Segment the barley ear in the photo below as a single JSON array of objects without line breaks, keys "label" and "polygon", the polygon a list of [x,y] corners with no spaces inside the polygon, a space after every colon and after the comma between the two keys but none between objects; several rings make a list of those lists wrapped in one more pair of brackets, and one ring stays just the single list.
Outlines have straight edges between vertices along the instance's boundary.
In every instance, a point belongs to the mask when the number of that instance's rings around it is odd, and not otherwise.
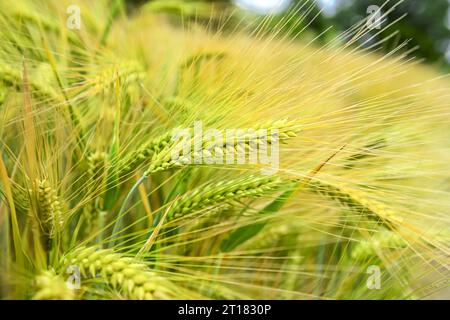
[{"label": "barley ear", "polygon": [[222,208],[228,206],[232,203],[247,198],[257,198],[267,194],[279,191],[281,187],[285,184],[281,178],[276,176],[262,176],[248,175],[242,178],[226,180],[215,183],[210,183],[195,189],[176,200],[167,216],[168,221],[208,208],[208,210]]},{"label": "barley ear", "polygon": [[106,190],[107,156],[106,152],[95,152],[88,156],[87,160],[88,164],[87,181],[88,186],[87,189],[90,198],[84,209],[84,214],[86,226],[85,229],[86,234],[88,234],[95,229],[98,224],[99,218],[104,210],[104,194]]},{"label": "barley ear", "polygon": [[69,287],[65,280],[60,276],[56,274],[53,270],[47,270],[38,275],[35,279],[35,286],[36,292],[33,296],[32,300],[74,300],[76,297],[75,291]]},{"label": "barley ear", "polygon": [[381,231],[373,236],[370,240],[365,240],[354,245],[351,251],[351,255],[352,259],[357,260],[366,260],[378,256],[378,252],[382,251],[391,250],[397,250],[406,248],[407,244],[405,240],[399,235],[393,232],[389,231]]},{"label": "barley ear", "polygon": [[61,264],[63,271],[70,265],[79,267],[81,274],[84,278],[95,278],[99,279],[110,286],[128,299],[149,300],[174,298],[176,293],[176,288],[173,283],[163,277],[152,271],[144,264],[139,260],[125,256],[110,249],[101,249],[95,246],[90,247],[81,247],[75,250],[64,257]]},{"label": "barley ear", "polygon": [[397,223],[401,222],[401,220],[396,213],[383,204],[371,199],[363,192],[339,185],[316,180],[314,181],[310,181],[308,185],[309,189],[316,193],[330,198],[338,202],[344,206],[357,211],[365,215],[371,219],[381,223],[383,225],[388,229],[395,230]]},{"label": "barley ear", "polygon": [[[226,130],[222,130],[221,137],[227,137],[226,141],[210,141],[204,137],[192,137],[192,141],[186,141],[193,145],[199,138],[201,142],[201,146],[187,154],[183,154],[181,149],[178,153],[172,150],[180,142],[172,141],[163,149],[158,153],[154,153],[149,167],[144,174],[146,176],[171,169],[184,167],[188,165],[196,162],[195,159],[219,159],[221,163],[225,163],[232,164],[239,159],[239,155],[248,158],[251,151],[262,146],[266,147],[273,144],[275,140],[285,144],[289,139],[295,138],[300,130],[299,125],[297,121],[284,120],[273,121],[249,129],[235,130],[227,134]],[[229,155],[233,159],[233,163],[226,161]]]},{"label": "barley ear", "polygon": [[31,193],[35,198],[37,207],[36,210],[38,220],[41,230],[46,237],[47,238],[51,238],[55,237],[57,233],[61,231],[64,223],[64,219],[61,208],[61,203],[55,189],[51,187],[48,181],[44,179],[45,180],[39,180],[35,182],[33,191],[31,189]]}]

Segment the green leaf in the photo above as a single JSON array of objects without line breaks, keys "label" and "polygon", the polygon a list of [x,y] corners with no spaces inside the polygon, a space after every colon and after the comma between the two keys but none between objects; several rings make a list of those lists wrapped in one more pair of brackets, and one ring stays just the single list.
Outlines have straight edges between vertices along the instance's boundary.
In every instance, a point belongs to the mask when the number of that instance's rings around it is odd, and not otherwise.
[{"label": "green leaf", "polygon": [[174,185],[169,192],[165,199],[164,203],[166,204],[173,200],[177,194],[183,194],[187,192],[188,182],[189,184],[189,179],[192,174],[192,169],[193,168],[189,167],[182,173],[182,176],[178,179],[176,181]]},{"label": "green leaf", "polygon": [[100,40],[101,44],[104,45],[106,44],[111,28],[114,21],[122,10],[124,10],[125,6],[123,0],[115,0],[111,5],[111,7],[110,16],[109,16]]},{"label": "green leaf", "polygon": [[[230,252],[243,243],[247,241],[255,236],[264,228],[268,221],[264,221],[241,227],[233,231],[228,238],[225,239],[221,242],[220,249],[223,252]],[[273,214],[279,211],[296,190],[300,183],[298,181],[290,188],[269,204],[257,214],[266,215]]]}]

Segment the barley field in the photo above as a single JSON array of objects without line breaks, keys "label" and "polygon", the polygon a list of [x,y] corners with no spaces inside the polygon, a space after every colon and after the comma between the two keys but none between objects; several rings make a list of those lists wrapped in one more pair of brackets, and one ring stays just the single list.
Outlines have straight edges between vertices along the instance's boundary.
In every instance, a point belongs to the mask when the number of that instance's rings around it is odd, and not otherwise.
[{"label": "barley field", "polygon": [[[387,54],[360,44],[368,32],[365,20],[323,44],[310,37],[293,38],[280,31],[285,19],[274,24],[270,16],[256,21],[241,16],[234,8],[201,2],[153,1],[131,10],[120,1],[0,0],[0,299],[294,299],[449,299],[450,207],[450,77],[420,61],[401,42]],[[313,20],[306,7],[301,21]]]}]

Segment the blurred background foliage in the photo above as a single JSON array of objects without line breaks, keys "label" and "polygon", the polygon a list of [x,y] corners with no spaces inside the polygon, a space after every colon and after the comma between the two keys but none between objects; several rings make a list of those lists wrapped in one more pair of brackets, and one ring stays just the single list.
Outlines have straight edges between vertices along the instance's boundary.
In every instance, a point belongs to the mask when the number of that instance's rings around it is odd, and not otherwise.
[{"label": "blurred background foliage", "polygon": [[[326,43],[341,33],[368,16],[368,7],[375,5],[380,7],[383,13],[393,9],[382,23],[383,30],[373,29],[359,44],[373,36],[373,40],[364,44],[368,46],[397,32],[397,33],[379,47],[387,53],[401,43],[409,42],[405,50],[416,48],[413,55],[446,71],[450,71],[450,0],[405,0],[400,3],[396,0],[261,0],[127,0],[127,5],[129,10],[144,6],[152,10],[169,12],[178,15],[182,14],[185,18],[190,16],[200,21],[203,17],[208,21],[211,11],[211,7],[218,9],[222,15],[232,11],[238,13],[239,18],[231,19],[228,23],[231,28],[243,21],[249,23],[260,23],[269,12],[264,11],[264,4],[280,2],[277,12],[273,14],[267,27],[269,32],[283,19],[289,23],[283,23],[283,31],[291,36],[297,36],[306,26],[308,31],[300,33],[299,37],[317,37],[319,41]],[[302,16],[308,12],[308,18],[302,20]],[[397,19],[401,19],[390,27],[386,28]]]}]

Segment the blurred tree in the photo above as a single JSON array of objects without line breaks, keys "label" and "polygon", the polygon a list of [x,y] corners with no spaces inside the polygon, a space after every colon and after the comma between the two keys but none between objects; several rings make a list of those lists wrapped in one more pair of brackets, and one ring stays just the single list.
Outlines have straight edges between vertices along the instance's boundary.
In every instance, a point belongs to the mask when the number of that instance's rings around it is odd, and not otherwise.
[{"label": "blurred tree", "polygon": [[[401,17],[402,15],[407,14],[407,16],[399,21],[392,27],[382,30],[378,38],[381,39],[386,37],[395,30],[399,30],[399,36],[384,44],[384,47],[387,51],[400,42],[409,41],[409,48],[419,46],[419,48],[414,54],[419,57],[425,58],[427,62],[448,64],[445,57],[450,41],[450,30],[447,24],[447,21],[450,8],[450,2],[447,0],[435,0],[431,1],[417,0],[406,0],[400,4],[388,15],[387,21],[381,25],[385,27],[390,23]],[[341,30],[345,30],[367,16],[367,10],[369,6],[374,5],[382,7],[386,0],[341,0],[342,5],[338,6],[338,11],[331,19]],[[397,1],[391,1],[382,8],[382,12],[386,12],[395,5]],[[381,30],[373,30],[373,35]]]},{"label": "blurred tree", "polygon": [[[388,52],[404,41],[408,41],[408,48],[419,47],[413,54],[419,58],[423,58],[428,62],[443,65],[450,69],[450,62],[444,58],[450,46],[450,30],[448,24],[448,15],[450,11],[450,0],[444,0],[405,0],[397,6],[398,0],[335,0],[336,10],[332,15],[319,14],[321,1],[303,0],[292,0],[290,8],[285,13],[272,17],[266,25],[267,31],[271,31],[283,24],[283,31],[292,36],[296,36],[307,26],[308,31],[303,33],[299,36],[311,34],[319,35],[319,41],[327,41],[335,36],[337,31],[344,31],[368,16],[368,7],[375,5],[382,8],[383,13],[394,7],[396,8],[388,14],[387,21],[382,24],[383,30],[376,29],[369,33],[373,35],[380,33],[375,38],[380,40],[385,38],[398,29],[398,35],[383,43],[381,48]],[[189,6],[189,10],[177,10],[182,13],[194,12],[193,7],[202,3],[226,4],[230,5],[234,0],[128,0],[128,4],[139,5],[150,2],[162,4],[166,7],[168,11],[175,12],[174,8],[183,3]],[[256,17],[254,12],[249,20],[257,24],[263,20],[264,16]],[[390,23],[402,17],[405,13],[407,16],[389,28],[385,28]],[[334,30],[322,33],[334,24]],[[302,21],[301,17],[308,11],[308,17]],[[283,19],[283,23],[279,23]]]}]

